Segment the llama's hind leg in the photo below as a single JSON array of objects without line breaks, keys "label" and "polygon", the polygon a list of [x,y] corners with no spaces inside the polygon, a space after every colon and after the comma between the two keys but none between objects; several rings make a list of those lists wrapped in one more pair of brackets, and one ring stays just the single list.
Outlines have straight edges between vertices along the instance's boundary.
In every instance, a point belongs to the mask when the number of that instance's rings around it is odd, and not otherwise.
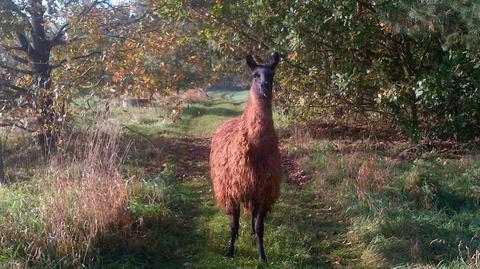
[{"label": "llama's hind leg", "polygon": [[255,221],[257,212],[256,211],[258,210],[254,209],[253,209],[251,213],[251,234],[254,235],[255,235]]},{"label": "llama's hind leg", "polygon": [[264,231],[264,221],[266,214],[266,213],[263,209],[259,209],[256,213],[255,226],[255,231],[257,239],[257,245],[259,253],[259,260],[264,261],[262,262],[267,262],[267,258],[264,249],[263,241]]},{"label": "llama's hind leg", "polygon": [[234,257],[234,249],[235,241],[238,235],[239,228],[240,208],[241,207],[237,206],[230,215],[230,228],[231,230],[230,235],[230,239],[228,251],[225,257],[232,258]]}]

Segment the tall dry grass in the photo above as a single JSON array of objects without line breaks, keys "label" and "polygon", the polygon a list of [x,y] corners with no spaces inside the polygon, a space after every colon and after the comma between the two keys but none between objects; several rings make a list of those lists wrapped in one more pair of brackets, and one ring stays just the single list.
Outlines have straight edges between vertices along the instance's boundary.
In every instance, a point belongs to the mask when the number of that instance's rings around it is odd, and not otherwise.
[{"label": "tall dry grass", "polygon": [[132,218],[126,209],[128,201],[128,195],[126,183],[121,174],[122,157],[119,146],[121,127],[105,128],[98,127],[84,133],[72,135],[64,140],[63,146],[52,158],[44,175],[37,179],[35,186],[22,187],[14,188],[10,193],[3,193],[4,197],[11,196],[12,204],[20,202],[26,207],[18,208],[11,204],[8,210],[0,210],[0,244],[9,245],[21,255],[26,258],[27,264],[62,265],[69,267],[81,267],[91,262],[97,251],[97,242],[113,234],[127,230]]},{"label": "tall dry grass", "polygon": [[358,171],[356,180],[354,182],[354,186],[356,191],[357,197],[360,201],[365,201],[367,197],[370,192],[380,192],[387,184],[387,178],[389,175],[388,170],[384,168],[380,168],[375,164],[379,162],[374,158],[363,161]]}]

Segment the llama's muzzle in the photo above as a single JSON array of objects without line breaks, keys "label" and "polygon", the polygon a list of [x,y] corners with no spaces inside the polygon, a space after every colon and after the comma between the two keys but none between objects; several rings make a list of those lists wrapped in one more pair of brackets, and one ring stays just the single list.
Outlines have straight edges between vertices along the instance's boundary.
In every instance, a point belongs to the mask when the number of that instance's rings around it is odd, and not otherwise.
[{"label": "llama's muzzle", "polygon": [[262,95],[266,98],[268,98],[272,96],[272,85],[269,83],[262,83],[260,89],[261,95]]}]

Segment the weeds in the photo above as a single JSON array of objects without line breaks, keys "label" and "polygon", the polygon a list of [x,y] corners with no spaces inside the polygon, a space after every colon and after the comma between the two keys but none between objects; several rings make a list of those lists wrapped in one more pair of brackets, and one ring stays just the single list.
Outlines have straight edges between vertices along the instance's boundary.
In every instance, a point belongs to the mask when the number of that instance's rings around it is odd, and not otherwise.
[{"label": "weeds", "polygon": [[[402,145],[387,144],[375,145],[373,141],[357,140],[314,139],[306,143],[303,138],[297,143],[294,135],[289,147],[291,155],[310,153],[310,161],[303,167],[315,176],[309,186],[314,187],[325,203],[334,205],[339,212],[347,212],[342,216],[349,225],[343,236],[347,237],[352,249],[360,249],[359,260],[355,265],[370,268],[387,268],[401,266],[398,268],[451,268],[477,268],[478,252],[480,245],[477,239],[480,229],[475,223],[480,223],[478,207],[479,195],[478,167],[480,163],[476,155],[452,158],[439,152],[423,152],[413,159],[399,159],[398,153],[403,152]],[[462,242],[462,252],[457,251],[457,245]],[[291,145],[303,145],[297,147]]]},{"label": "weeds", "polygon": [[[9,188],[2,191],[0,195],[3,204],[0,209],[0,240],[7,250],[2,247],[1,252],[10,251],[6,256],[23,257],[27,264],[42,264],[52,266],[72,266],[79,267],[92,261],[96,254],[96,241],[122,231],[132,220],[130,213],[126,211],[128,200],[127,186],[121,175],[120,167],[122,159],[119,150],[118,144],[120,132],[120,128],[112,128],[108,133],[99,129],[94,130],[68,143],[71,147],[66,147],[58,152],[52,159],[45,174],[32,182],[15,184]],[[85,144],[76,143],[81,140],[89,142]]]}]

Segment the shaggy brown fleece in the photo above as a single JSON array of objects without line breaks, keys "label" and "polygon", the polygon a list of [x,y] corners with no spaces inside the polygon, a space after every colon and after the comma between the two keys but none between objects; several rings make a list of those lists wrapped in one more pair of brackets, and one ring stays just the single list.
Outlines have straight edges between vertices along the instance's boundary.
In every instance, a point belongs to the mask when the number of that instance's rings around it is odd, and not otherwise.
[{"label": "shaggy brown fleece", "polygon": [[213,182],[216,204],[230,215],[242,202],[246,211],[262,208],[266,211],[270,210],[279,196],[280,188],[280,182],[282,174],[280,152],[278,146],[278,140],[273,123],[271,102],[257,97],[252,86],[246,108],[242,116],[229,120],[218,128],[212,139],[210,156],[211,176]]}]

